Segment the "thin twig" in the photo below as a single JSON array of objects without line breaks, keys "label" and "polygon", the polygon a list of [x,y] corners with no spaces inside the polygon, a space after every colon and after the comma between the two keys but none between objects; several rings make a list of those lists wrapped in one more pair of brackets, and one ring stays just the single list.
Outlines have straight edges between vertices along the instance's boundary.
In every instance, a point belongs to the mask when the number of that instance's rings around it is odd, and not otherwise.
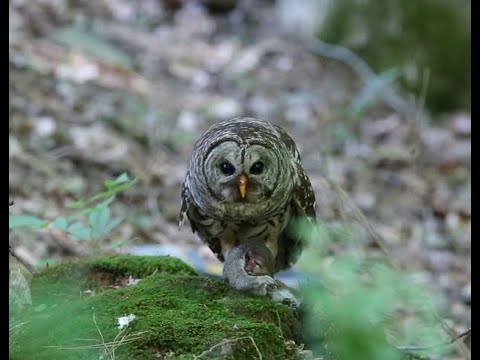
[{"label": "thin twig", "polygon": [[396,267],[392,259],[381,235],[376,232],[366,217],[360,209],[356,205],[343,188],[327,177],[326,179],[327,181],[339,198],[342,207],[346,207],[348,203],[348,205],[352,211],[354,219],[361,225],[365,228],[372,238],[375,244],[377,245],[384,255],[386,260],[391,266]]},{"label": "thin twig", "polygon": [[[97,344],[87,345],[77,345],[79,346],[74,345],[70,346],[58,345],[47,345],[43,347],[49,348],[66,349],[70,349],[93,348],[100,348],[104,347],[104,344],[108,346],[116,346],[121,345],[122,341],[114,341],[103,343],[98,339],[75,339],[75,341],[93,341],[98,342]],[[123,343],[130,342],[139,339],[144,334],[149,331],[140,332],[129,334],[125,334],[122,338],[127,337],[129,338],[124,340],[123,339]]]},{"label": "thin twig", "polygon": [[248,339],[252,342],[253,345],[256,350],[258,357],[259,360],[263,360],[263,357],[261,353],[252,336],[245,336],[240,338],[232,339],[225,339],[219,343],[213,346],[199,355],[195,356],[193,360],[197,360],[210,355],[214,353],[214,351],[223,346],[229,344],[235,343],[241,340]]},{"label": "thin twig", "polygon": [[[47,348],[51,348],[64,350],[87,349],[101,349],[105,347],[105,346],[112,347],[117,347],[123,344],[131,342],[137,340],[141,338],[141,334],[145,333],[146,332],[142,332],[137,335],[129,337],[130,338],[120,341],[114,341],[110,342],[102,343],[87,345],[73,345],[69,346],[59,345],[47,345],[43,347]],[[100,341],[97,338],[96,341]]]},{"label": "thin twig", "polygon": [[[437,319],[441,324],[445,332],[447,332],[451,337],[455,339],[457,337],[455,332],[439,314],[435,313],[435,316]],[[463,341],[461,342],[455,342],[455,344],[460,353],[464,356],[465,356],[466,360],[470,360],[471,358],[471,351]],[[470,331],[470,329],[466,331]]]},{"label": "thin twig", "polygon": [[471,328],[469,328],[469,329],[465,331],[446,342],[434,344],[433,345],[417,346],[398,346],[397,349],[403,351],[425,351],[433,349],[433,348],[444,347],[451,345],[460,339],[461,339],[467,336],[471,333]]},{"label": "thin twig", "polygon": [[10,245],[9,246],[9,250],[10,254],[24,266],[32,275],[36,275],[36,273],[25,261],[18,257],[12,249]]},{"label": "thin twig", "polygon": [[103,335],[96,321],[95,314],[94,312],[93,315],[93,320],[96,328],[100,336],[101,340],[101,344],[103,345],[105,353],[106,354],[110,356],[112,358],[110,355],[111,352],[109,348],[105,343]]},{"label": "thin twig", "polygon": [[[310,51],[321,56],[337,60],[351,67],[365,83],[369,83],[378,77],[366,62],[351,50],[345,47],[324,42],[318,39],[314,39],[308,46]],[[378,95],[382,100],[394,110],[403,114],[409,120],[415,112],[421,112],[421,109],[415,106],[415,104],[405,100],[391,87],[387,86],[386,85]]]},{"label": "thin twig", "polygon": [[149,331],[146,331],[129,334],[125,333],[127,327],[123,329],[115,336],[114,340],[110,342],[106,342],[100,329],[98,325],[94,313],[93,315],[93,319],[96,328],[100,336],[100,339],[87,339],[83,338],[74,340],[79,341],[88,341],[95,342],[95,344],[85,345],[70,345],[72,346],[54,345],[45,346],[43,347],[64,350],[91,349],[103,349],[105,355],[109,357],[111,360],[115,360],[115,351],[118,347],[127,343],[132,342],[136,340],[141,339],[142,335]]},{"label": "thin twig", "polygon": [[[9,246],[9,250],[10,254],[22,264],[32,275],[36,275],[35,271],[33,271],[33,269],[21,259],[18,257],[12,249],[10,245]],[[9,206],[15,205],[13,200],[9,202]]]},{"label": "thin twig", "polygon": [[279,312],[277,311],[275,311],[277,316],[278,322],[278,327],[280,331],[282,338],[284,337],[283,332],[281,326],[281,320],[279,314]]},{"label": "thin twig", "polygon": [[25,322],[20,322],[11,326],[9,326],[9,331],[11,331],[15,329],[24,325],[30,321],[23,321]]},{"label": "thin twig", "polygon": [[414,140],[417,145],[417,148],[414,155],[416,160],[421,154],[420,150],[422,147],[423,142],[421,136],[422,132],[422,128],[424,124],[424,113],[426,113],[421,110],[425,108],[425,105],[427,92],[430,82],[430,70],[426,69],[423,74],[422,81],[422,85],[419,96],[418,101],[417,112],[415,113],[414,120],[412,124],[413,131],[412,136]]},{"label": "thin twig", "polygon": [[14,343],[14,335],[19,331],[18,327],[19,328],[23,326],[29,322],[30,321],[26,321],[24,322],[19,322],[13,325],[9,326],[9,349]]}]

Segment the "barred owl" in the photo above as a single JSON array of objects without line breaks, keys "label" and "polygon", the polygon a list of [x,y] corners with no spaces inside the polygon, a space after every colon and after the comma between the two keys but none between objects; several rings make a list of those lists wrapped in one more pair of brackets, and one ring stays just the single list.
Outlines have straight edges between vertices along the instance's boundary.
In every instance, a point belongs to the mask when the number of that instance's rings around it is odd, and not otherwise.
[{"label": "barred owl", "polygon": [[274,273],[292,266],[297,260],[304,246],[305,238],[297,225],[298,220],[304,219],[313,224],[316,222],[315,206],[315,196],[310,182],[302,167],[300,156],[294,142],[286,132],[278,126],[265,121],[251,118],[238,118],[218,123],[205,132],[194,146],[182,190],[179,223],[180,228],[187,215],[193,232],[210,247],[220,261],[225,261],[231,249],[243,243],[261,243],[267,247],[275,260]]}]

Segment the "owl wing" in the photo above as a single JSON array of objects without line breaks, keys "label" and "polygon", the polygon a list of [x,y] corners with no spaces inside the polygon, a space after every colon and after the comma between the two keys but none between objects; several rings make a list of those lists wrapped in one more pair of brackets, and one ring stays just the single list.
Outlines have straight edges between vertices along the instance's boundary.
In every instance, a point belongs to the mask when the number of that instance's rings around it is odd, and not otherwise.
[{"label": "owl wing", "polygon": [[219,260],[223,263],[224,259],[221,249],[221,242],[218,237],[212,237],[208,232],[209,227],[213,221],[209,219],[201,212],[199,210],[192,201],[188,185],[189,179],[189,172],[187,172],[185,180],[182,187],[181,196],[181,206],[178,224],[180,230],[185,222],[185,217],[188,218],[193,233],[196,233],[201,240],[206,243]]},{"label": "owl wing", "polygon": [[187,172],[185,180],[182,187],[181,196],[181,205],[178,223],[179,229],[181,229],[185,220],[185,216],[187,215],[187,212],[191,203],[191,199],[190,194],[187,183],[188,183],[189,172]]},{"label": "owl wing", "polygon": [[[289,136],[287,132],[279,126],[274,124],[273,125],[273,126],[276,130],[278,134],[290,155],[291,159],[293,159],[296,164],[300,165],[299,167],[301,168],[301,158],[299,152],[293,139]],[[310,183],[308,179],[307,177],[307,182]],[[302,173],[304,174],[302,168]]]},{"label": "owl wing", "polygon": [[316,208],[315,195],[309,179],[300,164],[297,164],[297,181],[292,191],[292,196],[290,205],[291,217],[287,226],[279,240],[279,252],[277,255],[276,264],[277,270],[281,270],[289,268],[298,260],[304,247],[309,239],[311,232],[315,230],[317,225]]}]

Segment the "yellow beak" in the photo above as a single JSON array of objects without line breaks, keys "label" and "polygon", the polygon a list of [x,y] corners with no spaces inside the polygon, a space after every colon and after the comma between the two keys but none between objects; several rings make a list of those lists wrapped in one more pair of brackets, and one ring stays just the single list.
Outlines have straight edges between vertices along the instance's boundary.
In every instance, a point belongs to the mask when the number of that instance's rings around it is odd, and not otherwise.
[{"label": "yellow beak", "polygon": [[248,179],[246,175],[242,174],[241,174],[239,178],[239,182],[238,187],[239,185],[239,191],[242,198],[244,198],[246,194],[247,181]]}]

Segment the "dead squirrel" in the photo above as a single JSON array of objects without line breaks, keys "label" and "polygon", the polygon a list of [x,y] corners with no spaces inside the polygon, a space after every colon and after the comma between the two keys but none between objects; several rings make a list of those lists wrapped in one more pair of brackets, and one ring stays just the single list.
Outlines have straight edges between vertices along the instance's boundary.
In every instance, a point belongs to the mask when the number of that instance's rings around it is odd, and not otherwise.
[{"label": "dead squirrel", "polygon": [[253,243],[244,243],[233,248],[225,259],[223,273],[233,288],[242,291],[248,291],[262,295],[267,295],[275,301],[283,303],[287,305],[298,307],[299,301],[288,287],[280,281],[273,279],[275,264],[274,258],[269,250],[263,244]]}]

